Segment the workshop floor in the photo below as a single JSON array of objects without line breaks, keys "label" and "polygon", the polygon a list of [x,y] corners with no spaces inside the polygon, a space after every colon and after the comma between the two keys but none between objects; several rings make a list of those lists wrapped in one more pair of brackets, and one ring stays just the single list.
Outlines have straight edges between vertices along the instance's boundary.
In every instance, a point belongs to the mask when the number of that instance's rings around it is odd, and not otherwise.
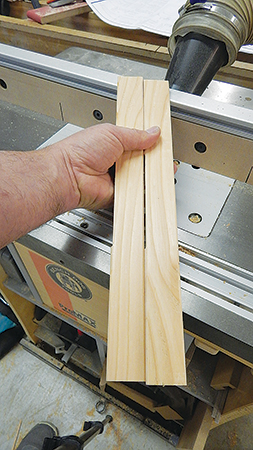
[{"label": "workshop floor", "polygon": [[[101,420],[104,416],[99,415],[95,409],[96,402],[100,399],[98,395],[76,381],[63,374],[28,352],[19,345],[0,361],[0,446],[1,450],[12,450],[19,426],[21,424],[18,441],[38,422],[47,420],[55,424],[58,428],[61,435],[72,434],[80,431],[84,420]],[[104,434],[97,437],[86,447],[96,450],[105,449],[116,450],[156,450],[171,450],[175,448],[131,416],[117,407],[109,404],[106,413],[113,416],[113,423],[107,426]],[[253,450],[253,415],[220,427],[210,433],[205,450]]]}]

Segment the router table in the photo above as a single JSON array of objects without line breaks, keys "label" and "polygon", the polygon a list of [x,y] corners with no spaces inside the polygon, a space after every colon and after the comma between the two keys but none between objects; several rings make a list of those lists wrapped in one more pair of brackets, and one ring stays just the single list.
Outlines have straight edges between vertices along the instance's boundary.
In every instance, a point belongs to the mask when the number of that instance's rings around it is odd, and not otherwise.
[{"label": "router table", "polygon": [[[184,387],[151,389],[147,387],[113,383],[105,389],[104,380],[104,365],[106,353],[108,298],[113,211],[109,209],[94,213],[81,209],[65,213],[28,234],[1,251],[1,291],[19,318],[28,336],[22,344],[31,350],[43,342],[55,351],[53,357],[60,355],[55,364],[66,369],[67,363],[75,364],[91,376],[100,380],[96,387],[108,398],[117,398],[146,420],[147,426],[162,430],[166,438],[181,448],[204,449],[198,442],[199,432],[208,435],[209,429],[233,418],[253,411],[252,387],[253,347],[252,325],[253,319],[253,244],[252,232],[253,216],[253,98],[250,78],[240,76],[240,63],[236,64],[236,84],[214,80],[202,97],[171,90],[172,127],[174,155],[179,167],[175,177],[182,300],[185,336],[188,385]],[[0,67],[1,149],[29,150],[59,140],[83,127],[103,122],[115,123],[117,75],[125,75],[164,80],[166,68],[156,60],[143,62],[141,58],[122,58],[111,51],[103,52],[73,46],[53,56],[0,44]],[[85,353],[75,340],[70,341],[67,350],[59,330],[62,322],[81,332],[96,344]],[[34,318],[34,307],[47,313],[41,320]],[[181,408],[174,400],[179,395],[185,406],[187,398],[191,408]],[[195,424],[196,436],[189,441],[188,429],[192,429],[193,420]],[[252,71],[250,63],[245,65],[241,75]],[[208,427],[203,431],[203,424],[207,419]],[[156,419],[162,418],[158,427]]]}]

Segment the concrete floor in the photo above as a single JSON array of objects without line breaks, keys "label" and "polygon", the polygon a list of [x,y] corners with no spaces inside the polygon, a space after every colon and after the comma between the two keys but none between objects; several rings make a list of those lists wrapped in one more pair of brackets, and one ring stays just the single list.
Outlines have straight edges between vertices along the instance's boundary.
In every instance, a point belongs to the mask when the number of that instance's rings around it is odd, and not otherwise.
[{"label": "concrete floor", "polygon": [[[19,345],[0,361],[0,421],[1,425],[0,434],[0,450],[12,450],[20,420],[21,424],[18,442],[38,421],[50,421],[57,426],[61,435],[72,434],[80,431],[84,420],[101,420],[105,417],[96,412],[95,404],[101,398],[84,386],[73,380],[28,352]],[[132,449],[139,450],[173,450],[174,447],[134,418],[114,405],[109,404],[106,414],[111,414],[114,419],[112,424],[107,425],[104,434],[96,437],[87,447],[96,450],[108,449],[113,450],[128,450]],[[253,415],[229,423],[211,431],[205,450],[253,450]]]},{"label": "concrete floor", "polygon": [[209,435],[205,448],[205,450],[253,450],[253,415],[249,415],[230,422],[221,426],[217,429],[212,430]]},{"label": "concrete floor", "polygon": [[[100,397],[82,385],[47,364],[25,350],[19,345],[2,359],[0,363],[0,411],[1,419],[0,450],[12,450],[13,442],[21,419],[20,439],[37,423],[41,421],[49,421],[58,427],[60,435],[72,434],[81,431],[84,420],[101,420],[105,417],[95,412],[95,405]],[[106,426],[104,434],[98,436],[86,447],[96,450],[108,449],[113,450],[127,450],[131,449],[140,450],[151,450],[155,449],[164,450],[171,450],[175,448],[146,427],[139,421],[111,403],[105,413],[113,415],[113,422]]]}]

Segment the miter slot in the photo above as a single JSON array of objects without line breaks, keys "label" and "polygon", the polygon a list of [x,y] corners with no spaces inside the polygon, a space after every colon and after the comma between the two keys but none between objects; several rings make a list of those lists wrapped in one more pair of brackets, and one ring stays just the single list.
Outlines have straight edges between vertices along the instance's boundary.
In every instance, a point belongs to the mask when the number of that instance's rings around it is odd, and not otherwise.
[{"label": "miter slot", "polygon": [[191,267],[216,278],[219,278],[235,287],[246,291],[253,294],[253,274],[250,272],[231,265],[232,264],[226,264],[222,261],[209,255],[199,254],[188,254],[181,250],[182,246],[179,247],[180,253],[180,262]]},{"label": "miter slot", "polygon": [[248,310],[248,311],[253,312],[253,294],[245,292],[244,290],[235,287],[221,279],[212,277],[211,275],[208,275],[198,270],[193,267],[185,266],[184,264],[180,264],[180,269],[181,279],[189,283],[194,286],[198,287],[223,299],[236,305]]},{"label": "miter slot", "polygon": [[239,271],[238,268],[232,268],[230,265],[227,269],[219,266],[219,260],[213,260],[209,257],[209,262],[193,254],[189,254],[180,251],[180,274],[182,281],[183,281],[204,291],[216,296],[248,311],[253,313],[253,278],[252,274],[246,271]]},{"label": "miter slot", "polygon": [[112,239],[112,226],[107,219],[103,218],[98,215],[90,213],[84,209],[79,211],[71,211],[66,213],[59,216],[55,219],[58,223],[61,223],[68,226],[75,230],[77,230],[84,234],[93,238],[100,242],[111,245]]}]

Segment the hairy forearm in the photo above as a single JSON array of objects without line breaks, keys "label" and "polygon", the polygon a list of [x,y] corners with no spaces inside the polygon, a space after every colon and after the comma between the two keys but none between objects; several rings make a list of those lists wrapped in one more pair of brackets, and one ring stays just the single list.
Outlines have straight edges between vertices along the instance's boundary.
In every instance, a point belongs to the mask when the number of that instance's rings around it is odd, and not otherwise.
[{"label": "hairy forearm", "polygon": [[16,152],[2,151],[0,154],[0,167],[1,171],[0,188],[0,203],[1,207],[0,222],[0,248],[4,246],[61,213],[77,206],[79,198],[71,182],[71,178],[65,160],[61,156],[60,152],[52,151],[51,148],[29,152]]},{"label": "hairy forearm", "polygon": [[117,127],[111,124],[102,124],[81,131],[67,138],[44,149],[28,152],[0,152],[0,168],[1,172],[0,185],[0,203],[1,207],[0,220],[0,248],[15,240],[61,213],[79,207],[90,209],[102,209],[113,201],[113,183],[107,170],[119,159],[123,152],[152,147],[159,137],[161,130],[157,127],[151,128],[148,132],[128,129],[123,127]]}]

